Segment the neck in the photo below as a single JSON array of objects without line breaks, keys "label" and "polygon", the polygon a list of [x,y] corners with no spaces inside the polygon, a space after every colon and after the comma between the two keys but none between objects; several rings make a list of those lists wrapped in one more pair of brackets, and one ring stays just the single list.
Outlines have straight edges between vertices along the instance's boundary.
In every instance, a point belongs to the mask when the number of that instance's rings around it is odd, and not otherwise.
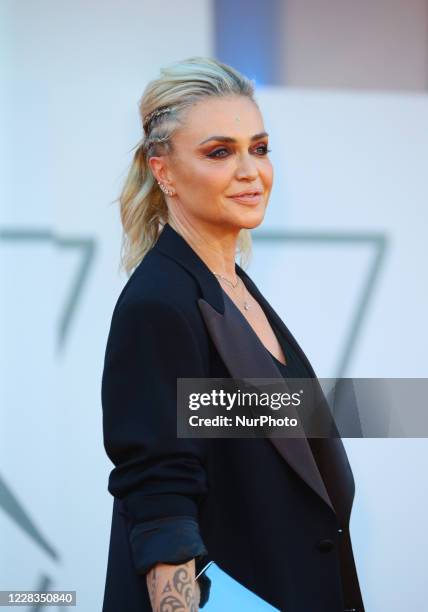
[{"label": "neck", "polygon": [[235,256],[239,229],[232,229],[228,231],[212,224],[204,224],[203,222],[185,219],[179,219],[170,215],[168,221],[169,225],[183,237],[213,273],[219,274],[234,282],[238,278],[235,269]]}]

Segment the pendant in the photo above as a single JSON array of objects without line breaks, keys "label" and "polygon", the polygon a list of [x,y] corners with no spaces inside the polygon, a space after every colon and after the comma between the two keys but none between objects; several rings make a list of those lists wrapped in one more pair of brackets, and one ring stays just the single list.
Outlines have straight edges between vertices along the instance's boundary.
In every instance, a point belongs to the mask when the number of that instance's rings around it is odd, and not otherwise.
[{"label": "pendant", "polygon": [[244,308],[245,310],[249,310],[250,307],[247,301],[244,301]]}]

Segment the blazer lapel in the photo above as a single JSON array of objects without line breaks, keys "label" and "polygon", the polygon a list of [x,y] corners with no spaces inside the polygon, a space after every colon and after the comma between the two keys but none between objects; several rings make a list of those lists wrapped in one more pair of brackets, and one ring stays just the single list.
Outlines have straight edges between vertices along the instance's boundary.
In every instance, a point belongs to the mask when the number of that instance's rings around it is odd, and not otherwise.
[{"label": "blazer lapel", "polygon": [[[166,223],[157,240],[154,249],[173,259],[194,276],[200,286],[202,297],[198,299],[198,305],[210,336],[229,372],[232,378],[240,379],[251,378],[283,378],[268,352],[250,325],[237,307],[221,287],[215,276],[182,236]],[[344,523],[348,520],[352,503],[354,485],[351,471],[340,438],[326,439],[313,439],[310,444],[307,438],[275,438],[268,436],[267,438],[286,462],[313,491],[331,508]],[[249,290],[279,330],[283,340],[292,341],[295,349],[304,361],[314,378],[316,376],[309,362],[285,325],[242,268],[236,264],[236,271],[243,280]]]},{"label": "blazer lapel", "polygon": [[[348,524],[355,491],[355,482],[344,446],[333,420],[332,424],[333,434],[330,438],[309,438],[308,443],[329,495],[338,516],[343,524]],[[323,391],[313,368],[305,354],[288,328],[259,290],[255,284],[240,266],[236,265],[236,270],[244,282],[247,288],[263,309],[268,319],[274,323],[282,337],[278,339],[285,344],[291,343],[295,351],[304,363],[314,379],[317,395],[321,400],[317,405],[320,410],[328,409],[328,404]],[[289,440],[284,440],[287,444]]]},{"label": "blazer lapel", "polygon": [[[224,315],[218,312],[203,298],[198,299],[198,304],[210,335],[216,347],[232,378],[238,379],[253,378],[283,378],[264,346],[238,309],[226,294],[224,294],[225,304]],[[331,500],[306,438],[275,438],[267,437],[281,456],[304,481],[335,511]]]}]

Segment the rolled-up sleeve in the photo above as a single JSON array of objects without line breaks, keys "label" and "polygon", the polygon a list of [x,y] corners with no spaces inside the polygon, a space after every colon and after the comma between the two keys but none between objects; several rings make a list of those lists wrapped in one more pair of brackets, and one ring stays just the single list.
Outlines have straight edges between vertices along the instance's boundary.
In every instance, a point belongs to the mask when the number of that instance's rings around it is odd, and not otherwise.
[{"label": "rolled-up sleeve", "polygon": [[[110,473],[108,491],[120,500],[130,523],[129,540],[136,572],[143,575],[158,562],[178,564],[195,558],[198,569],[208,558],[208,552],[199,532],[198,519],[198,508],[208,490],[207,475],[204,467],[206,460],[206,440],[177,438],[177,377],[197,378],[206,376],[199,347],[191,325],[180,310],[172,304],[154,300],[131,300],[122,301],[114,311],[106,349],[102,379],[103,432],[105,450],[115,467]],[[208,596],[210,579],[203,573],[199,581],[201,589],[201,608]]]}]

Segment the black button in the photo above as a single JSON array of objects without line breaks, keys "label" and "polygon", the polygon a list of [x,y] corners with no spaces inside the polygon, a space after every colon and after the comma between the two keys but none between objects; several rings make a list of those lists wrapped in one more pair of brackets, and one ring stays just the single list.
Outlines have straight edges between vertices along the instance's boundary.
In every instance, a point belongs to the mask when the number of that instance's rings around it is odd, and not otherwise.
[{"label": "black button", "polygon": [[318,542],[317,547],[321,552],[327,552],[332,550],[334,545],[333,541],[330,539],[323,539]]}]

